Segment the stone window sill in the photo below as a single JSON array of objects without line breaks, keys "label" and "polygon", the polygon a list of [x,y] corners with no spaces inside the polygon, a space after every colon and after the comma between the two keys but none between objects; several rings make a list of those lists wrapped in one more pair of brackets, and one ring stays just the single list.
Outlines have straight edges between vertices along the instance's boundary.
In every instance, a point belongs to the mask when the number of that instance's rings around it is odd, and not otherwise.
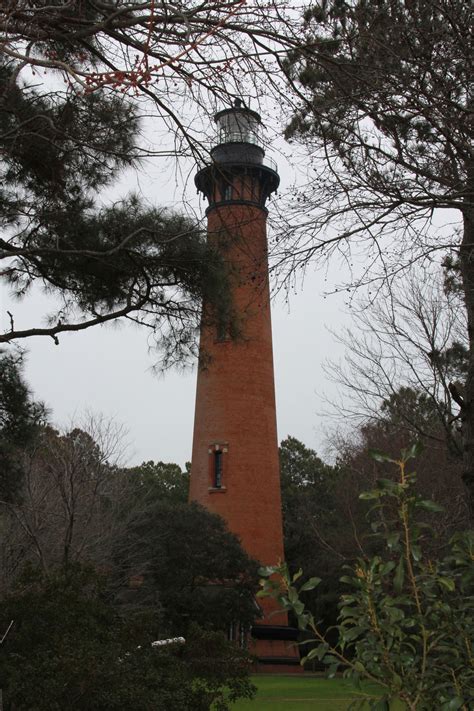
[{"label": "stone window sill", "polygon": [[225,493],[226,491],[226,487],[224,486],[220,487],[209,487],[208,490],[209,493]]}]

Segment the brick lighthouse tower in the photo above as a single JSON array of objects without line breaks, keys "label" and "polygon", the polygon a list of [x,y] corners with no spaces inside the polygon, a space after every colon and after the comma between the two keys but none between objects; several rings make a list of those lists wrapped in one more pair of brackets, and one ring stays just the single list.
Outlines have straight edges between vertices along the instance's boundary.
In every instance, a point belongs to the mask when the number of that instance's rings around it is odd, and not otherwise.
[{"label": "brick lighthouse tower", "polygon": [[[266,201],[279,184],[276,164],[265,156],[260,137],[261,118],[236,99],[234,107],[216,113],[218,142],[211,151],[211,162],[197,173],[195,180],[198,189],[208,201],[208,238],[222,253],[230,272],[233,313],[232,323],[215,323],[203,317],[200,346],[201,366],[198,374],[190,491],[190,498],[223,517],[231,531],[238,535],[247,554],[265,565],[274,565],[284,558],[274,382],[266,229],[267,210]],[[285,613],[275,611],[273,599],[259,600],[263,618],[252,629],[251,649],[258,657],[260,670],[281,670],[298,664],[299,660]],[[238,336],[232,337],[230,331],[236,327]]]}]

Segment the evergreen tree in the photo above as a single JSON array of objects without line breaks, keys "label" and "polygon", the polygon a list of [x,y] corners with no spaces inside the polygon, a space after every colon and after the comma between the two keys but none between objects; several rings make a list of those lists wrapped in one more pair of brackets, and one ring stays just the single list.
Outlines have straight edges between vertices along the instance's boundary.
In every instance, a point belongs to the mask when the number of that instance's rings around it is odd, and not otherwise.
[{"label": "evergreen tree", "polygon": [[[242,0],[183,4],[146,2],[138,4],[133,0],[96,2],[80,0],[33,3],[11,0],[0,7],[0,157],[0,275],[17,296],[24,296],[35,283],[58,298],[61,304],[44,327],[18,328],[13,312],[0,343],[46,334],[57,342],[60,334],[123,318],[151,327],[159,345],[163,347],[165,365],[182,361],[193,350],[201,297],[219,302],[225,287],[225,269],[194,222],[170,211],[147,206],[132,194],[106,207],[99,202],[100,192],[111,185],[124,168],[136,166],[139,158],[158,153],[173,157],[186,153],[202,160],[207,153],[197,139],[203,125],[189,121],[190,113],[211,102],[228,103],[241,91],[252,68],[255,77],[264,76],[266,54],[260,47],[272,39],[284,41],[278,0],[273,8],[243,8]],[[155,116],[155,130],[166,134],[167,146],[140,147],[137,134],[144,128],[137,115],[151,113]]]},{"label": "evergreen tree", "polygon": [[82,711],[113,711],[132,707],[140,711],[167,711],[176,708],[186,711],[207,711],[214,702],[223,711],[228,711],[229,703],[240,697],[252,697],[253,688],[249,680],[246,654],[228,643],[222,634],[192,629],[184,642],[154,649],[152,642],[163,639],[163,622],[154,610],[127,611],[125,617],[119,614],[107,591],[106,578],[88,567],[76,565],[45,577],[33,568],[25,571],[16,589],[0,602],[0,623],[4,631],[13,619],[13,624],[4,642],[0,663],[5,711],[61,711],[72,708]]},{"label": "evergreen tree", "polygon": [[190,625],[197,624],[204,628],[227,632],[231,623],[239,623],[246,629],[254,622],[257,612],[254,598],[258,583],[258,564],[246,555],[236,536],[228,530],[223,519],[196,504],[183,503],[161,495],[157,487],[137,494],[130,490],[130,500],[133,507],[126,530],[116,539],[115,560],[118,581],[138,573],[143,582],[135,595],[119,595],[125,604],[158,605],[162,610],[167,632],[171,635],[186,633]]},{"label": "evergreen tree", "polygon": [[138,466],[124,470],[124,475],[129,478],[133,496],[150,498],[171,503],[184,503],[188,501],[189,483],[189,462],[186,471],[182,471],[180,466],[174,463],[147,461]]},{"label": "evergreen tree", "polygon": [[316,595],[309,595],[308,604],[318,619],[324,619],[326,627],[332,624],[337,620],[337,602],[341,587],[339,581],[342,563],[356,555],[350,529],[341,525],[342,517],[347,518],[346,511],[341,517],[340,488],[345,485],[337,468],[324,463],[314,451],[292,436],[288,436],[280,445],[279,451],[281,478],[285,559],[290,569],[296,571],[301,568],[307,576],[317,575],[324,580]]},{"label": "evergreen tree", "polygon": [[19,330],[11,316],[9,329],[0,340],[9,341],[40,335],[50,335],[57,343],[59,333],[82,329],[122,317],[151,326],[171,363],[185,357],[192,346],[198,321],[200,299],[205,291],[211,299],[223,270],[217,268],[219,258],[206,244],[202,232],[188,219],[175,213],[146,206],[133,194],[107,207],[97,205],[96,194],[113,182],[123,168],[134,164],[139,123],[136,108],[126,99],[101,92],[72,96],[60,91],[41,93],[35,88],[20,85],[15,64],[4,62],[0,67],[3,88],[0,121],[2,144],[0,207],[3,236],[0,240],[0,257],[7,263],[3,275],[17,296],[24,296],[35,282],[60,299],[60,307],[47,326]]},{"label": "evergreen tree", "polygon": [[34,401],[21,373],[21,355],[8,354],[0,352],[0,498],[9,500],[17,494],[21,484],[24,461],[23,454],[34,442],[45,419],[45,410],[42,404]]}]

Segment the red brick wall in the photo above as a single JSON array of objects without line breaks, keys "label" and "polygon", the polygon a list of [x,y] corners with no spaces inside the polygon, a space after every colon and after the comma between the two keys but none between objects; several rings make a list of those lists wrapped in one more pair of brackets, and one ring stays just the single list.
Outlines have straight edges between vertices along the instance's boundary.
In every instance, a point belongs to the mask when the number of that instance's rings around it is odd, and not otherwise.
[{"label": "red brick wall", "polygon": [[[233,296],[242,335],[237,341],[218,341],[215,326],[203,326],[201,337],[201,350],[205,355],[206,366],[198,374],[191,476],[190,499],[221,515],[227,522],[230,530],[237,534],[248,553],[264,564],[277,564],[283,557],[283,543],[274,383],[265,211],[255,206],[234,204],[217,207],[210,211],[208,222],[209,239],[220,242],[225,255],[233,267]],[[217,444],[223,451],[222,490],[212,492],[213,453]],[[286,615],[280,614],[266,620],[271,624],[287,624]],[[272,601],[265,600],[262,604],[267,615],[273,608]]]}]

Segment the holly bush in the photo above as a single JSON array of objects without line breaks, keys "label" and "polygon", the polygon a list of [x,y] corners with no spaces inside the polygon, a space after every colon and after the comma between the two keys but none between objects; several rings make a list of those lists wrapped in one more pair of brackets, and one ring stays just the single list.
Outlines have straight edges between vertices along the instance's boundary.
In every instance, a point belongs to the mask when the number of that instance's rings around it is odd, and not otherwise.
[{"label": "holly bush", "polygon": [[408,462],[420,452],[417,443],[394,461],[378,450],[370,453],[375,460],[394,465],[398,477],[378,479],[375,488],[360,496],[372,504],[371,513],[373,535],[379,540],[381,553],[371,558],[359,558],[354,567],[348,567],[342,581],[349,589],[340,599],[337,630],[338,643],[331,645],[315,619],[304,607],[300,594],[319,585],[320,579],[313,578],[301,584],[302,570],[291,576],[286,565],[261,569],[263,590],[258,595],[271,595],[279,601],[282,608],[295,614],[300,629],[312,632],[314,646],[304,660],[317,658],[326,665],[330,676],[339,671],[359,685],[361,680],[376,682],[382,689],[382,697],[369,701],[372,711],[389,711],[392,700],[400,699],[410,711],[468,711],[474,707],[474,534],[472,530],[457,534],[451,541],[445,557],[435,560],[425,553],[425,543],[436,529],[420,521],[420,513],[429,511],[435,516],[441,509],[435,502],[423,499],[413,491],[417,474],[408,471]]}]

